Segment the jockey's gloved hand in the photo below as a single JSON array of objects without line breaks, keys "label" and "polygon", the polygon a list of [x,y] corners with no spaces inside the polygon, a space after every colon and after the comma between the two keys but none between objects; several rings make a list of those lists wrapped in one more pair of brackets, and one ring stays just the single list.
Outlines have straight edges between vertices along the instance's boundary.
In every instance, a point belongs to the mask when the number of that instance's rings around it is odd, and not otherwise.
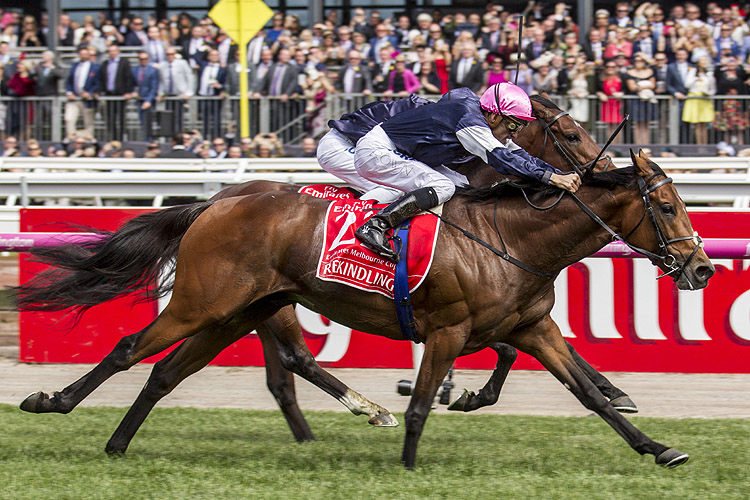
[{"label": "jockey's gloved hand", "polygon": [[550,178],[549,183],[550,184],[557,187],[575,193],[581,185],[581,180],[580,176],[576,173],[558,174],[552,173]]}]

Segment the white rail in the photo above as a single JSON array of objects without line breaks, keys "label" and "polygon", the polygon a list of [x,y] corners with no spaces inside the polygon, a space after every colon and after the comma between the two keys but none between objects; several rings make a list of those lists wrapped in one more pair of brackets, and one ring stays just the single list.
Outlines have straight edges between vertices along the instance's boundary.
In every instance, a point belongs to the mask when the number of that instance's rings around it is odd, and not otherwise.
[{"label": "white rail", "polygon": [[[165,197],[192,197],[207,199],[225,187],[251,180],[269,180],[302,184],[326,183],[337,184],[341,182],[321,169],[314,158],[299,158],[218,160],[150,159],[110,159],[28,158],[0,158],[0,198],[6,198],[6,204],[0,211],[0,232],[18,232],[18,205],[27,206],[45,199],[51,204],[59,204],[67,199],[82,199],[95,206],[115,205],[121,199],[146,199],[153,206],[161,206]],[[658,158],[659,165],[673,177],[675,186],[688,204],[721,204],[741,208],[750,206],[750,158]],[[615,158],[616,166],[624,166],[630,163],[628,158]]]}]

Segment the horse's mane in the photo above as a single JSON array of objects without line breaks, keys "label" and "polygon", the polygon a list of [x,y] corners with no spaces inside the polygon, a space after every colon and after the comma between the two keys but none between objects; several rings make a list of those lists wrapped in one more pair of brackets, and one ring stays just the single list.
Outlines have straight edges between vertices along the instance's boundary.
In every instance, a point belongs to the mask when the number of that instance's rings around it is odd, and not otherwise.
[{"label": "horse's mane", "polygon": [[[477,201],[484,201],[493,200],[501,196],[510,196],[521,195],[521,190],[541,195],[552,194],[559,192],[555,187],[511,179],[505,179],[487,186],[473,187],[461,187],[457,188],[456,194]],[[630,166],[597,173],[587,173],[583,179],[583,186],[597,187],[612,190],[619,186],[631,186],[635,184],[638,177],[633,166]],[[659,167],[652,164],[656,171]]]}]

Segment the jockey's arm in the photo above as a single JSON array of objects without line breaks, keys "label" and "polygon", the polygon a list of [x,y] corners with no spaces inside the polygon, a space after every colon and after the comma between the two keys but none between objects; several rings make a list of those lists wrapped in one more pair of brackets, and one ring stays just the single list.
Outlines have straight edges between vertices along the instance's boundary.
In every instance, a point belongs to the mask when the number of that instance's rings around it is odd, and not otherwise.
[{"label": "jockey's arm", "polygon": [[500,173],[519,176],[528,179],[533,179],[545,184],[551,183],[552,175],[556,173],[556,182],[560,171],[542,160],[534,157],[511,141],[508,141],[507,145],[502,143],[495,137],[487,126],[475,125],[457,130],[456,136],[464,148],[470,153],[479,157]]}]

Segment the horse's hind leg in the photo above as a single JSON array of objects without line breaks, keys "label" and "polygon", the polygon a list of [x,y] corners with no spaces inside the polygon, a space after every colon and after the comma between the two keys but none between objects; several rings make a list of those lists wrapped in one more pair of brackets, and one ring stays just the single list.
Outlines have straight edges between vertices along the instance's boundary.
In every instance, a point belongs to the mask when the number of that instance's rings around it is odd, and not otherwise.
[{"label": "horse's hind leg", "polygon": [[295,438],[298,442],[311,441],[315,439],[299,407],[297,402],[294,378],[292,373],[283,367],[273,333],[282,329],[293,329],[302,339],[302,334],[292,306],[285,306],[256,329],[263,347],[267,380],[267,386],[279,405]]},{"label": "horse's hind leg", "polygon": [[[243,336],[249,331],[247,324],[238,317],[234,321],[213,329],[207,329],[188,339],[164,359],[155,364],[149,379],[139,395],[108,442],[105,450],[110,454],[123,454],[134,436],[156,403],[169,393],[186,378],[204,367],[224,349]],[[281,408],[297,441],[302,441],[314,439],[308,426],[297,406],[292,375],[281,367],[275,345],[267,330],[262,325],[257,328],[264,350],[268,385]],[[274,321],[275,316],[266,321]]]},{"label": "horse's hind leg", "polygon": [[[498,362],[485,386],[477,393],[465,389],[461,396],[449,406],[448,410],[469,412],[487,406],[494,405],[498,401],[500,393],[511,367],[517,356],[515,348],[499,342],[489,346],[498,353]],[[622,413],[637,413],[638,408],[625,392],[615,386],[605,377],[590,365],[575,349],[571,344],[566,341],[566,345],[574,359],[601,392],[610,400],[610,404],[618,411]]]},{"label": "horse's hind leg", "polygon": [[656,464],[673,467],[681,464],[688,460],[688,455],[653,441],[640,431],[614,409],[606,398],[577,363],[567,347],[558,327],[550,317],[547,316],[537,324],[513,333],[513,342],[516,347],[534,356],[567,388],[573,393],[586,408],[595,412],[626,440],[630,446],[640,454],[648,453],[656,456]]},{"label": "horse's hind leg", "polygon": [[517,350],[510,345],[498,342],[489,347],[498,353],[498,361],[488,381],[478,394],[464,389],[462,395],[447,408],[448,410],[469,412],[482,407],[493,405],[498,401],[500,393],[511,367],[517,356]]},{"label": "horse's hind leg", "polygon": [[297,324],[296,331],[291,328],[284,328],[272,330],[283,367],[291,371],[307,380],[335,398],[355,415],[365,414],[370,417],[368,421],[371,425],[382,427],[390,427],[397,426],[398,422],[388,410],[364,397],[324,370],[319,366],[304,342],[301,333]]}]

